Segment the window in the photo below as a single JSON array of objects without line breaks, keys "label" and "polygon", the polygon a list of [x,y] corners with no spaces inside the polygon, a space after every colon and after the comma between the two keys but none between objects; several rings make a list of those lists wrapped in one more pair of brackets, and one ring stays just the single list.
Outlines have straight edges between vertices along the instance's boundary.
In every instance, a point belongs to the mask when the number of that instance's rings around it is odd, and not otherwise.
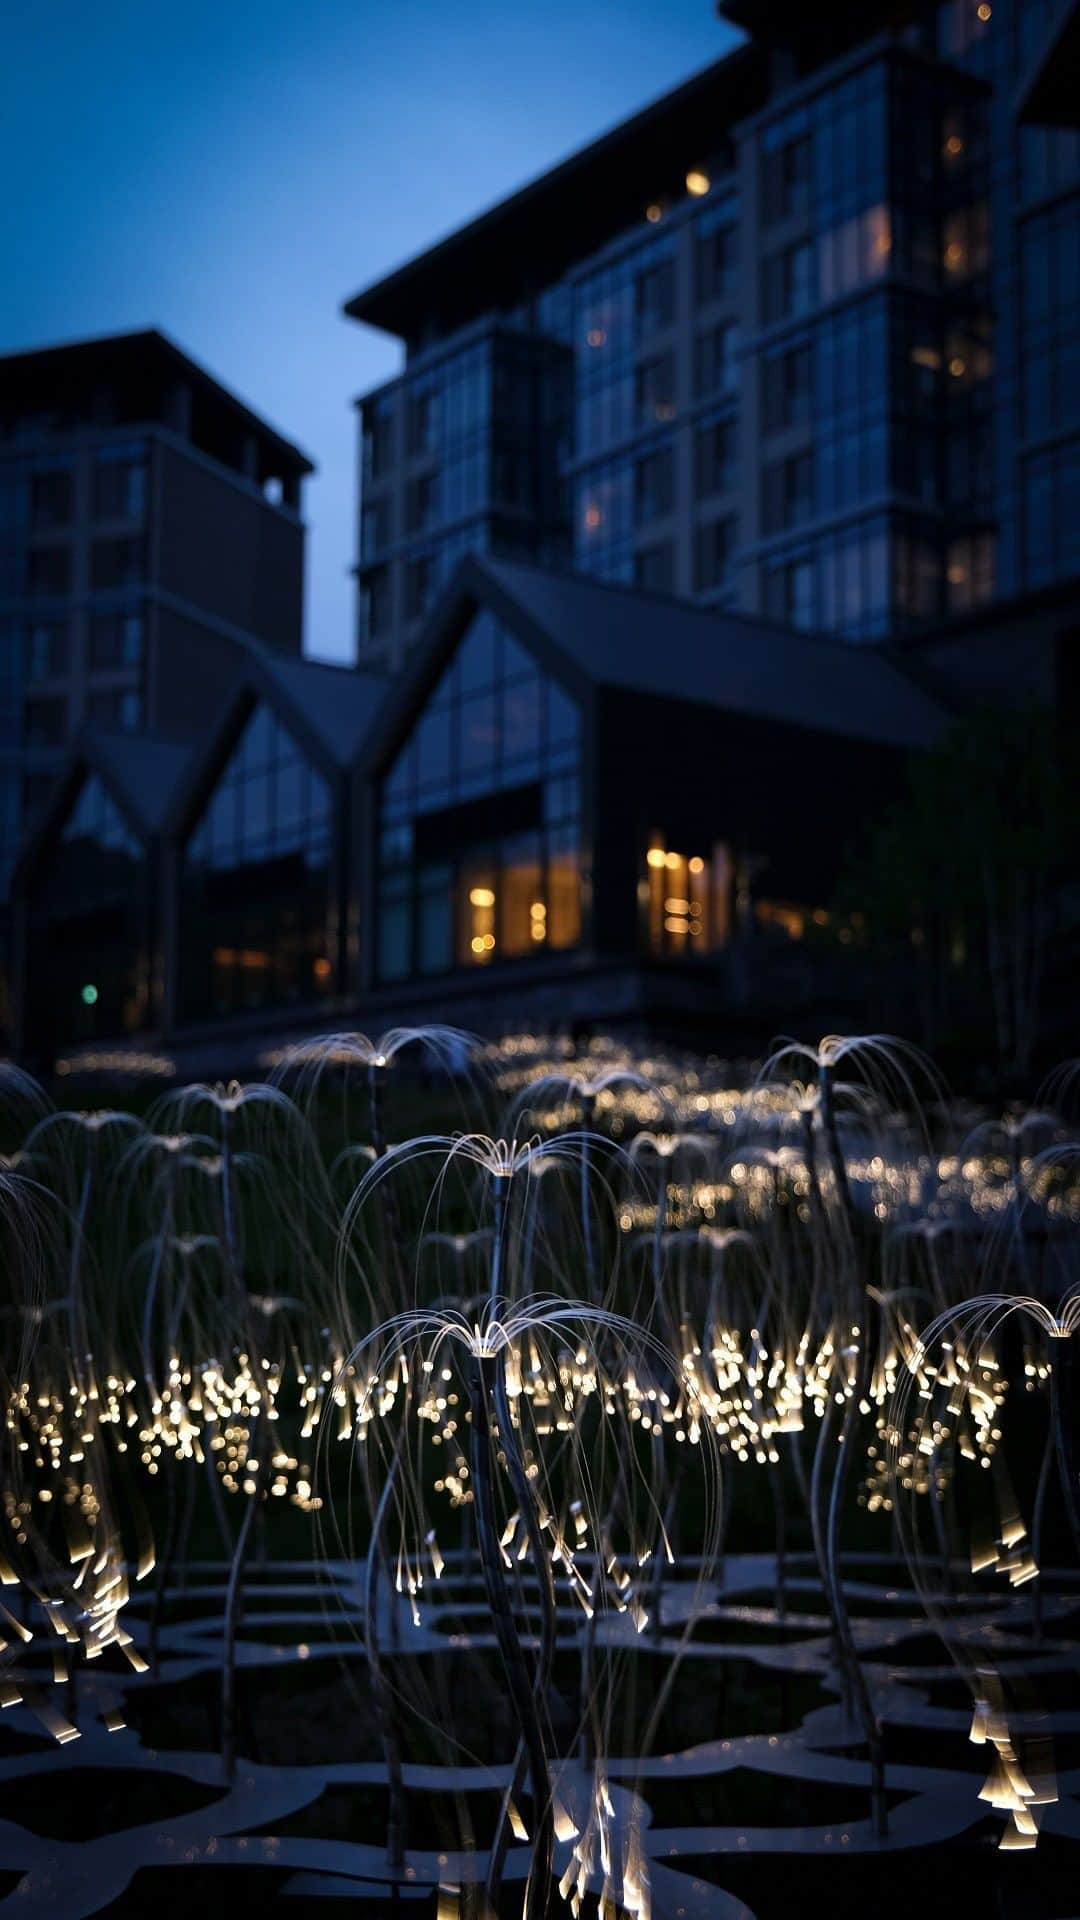
[{"label": "window", "polygon": [[37,597],[63,597],[71,591],[71,550],[66,546],[43,546],[30,548],[27,558],[27,589],[30,595]]},{"label": "window", "polygon": [[645,589],[662,592],[672,592],[674,584],[674,550],[671,542],[662,542],[636,551],[634,562],[634,572],[635,584]]},{"label": "window", "polygon": [[409,482],[406,495],[406,524],[409,532],[421,531],[428,527],[434,519],[437,499],[437,480],[434,474],[423,474]]},{"label": "window", "polygon": [[762,365],[764,426],[766,431],[777,431],[806,423],[810,419],[812,399],[812,351],[809,342],[804,341],[763,357]]},{"label": "window", "polygon": [[58,620],[40,620],[31,622],[26,633],[26,673],[29,680],[33,681],[67,673],[68,667],[68,634],[66,622]]},{"label": "window", "polygon": [[812,629],[816,621],[815,598],[815,572],[813,562],[807,556],[770,563],[766,572],[765,589],[766,612],[773,618],[802,630]]},{"label": "window", "polygon": [[90,668],[95,671],[140,666],[143,658],[144,634],[144,621],[142,613],[137,611],[93,613],[90,623]]},{"label": "window", "polygon": [[35,530],[45,530],[69,525],[72,517],[74,491],[72,471],[66,467],[35,472],[30,479],[30,525]]},{"label": "window", "polygon": [[738,383],[739,371],[739,331],[734,322],[724,322],[699,335],[695,345],[695,391],[700,398],[716,392],[735,392]]},{"label": "window", "polygon": [[368,560],[388,545],[392,531],[392,499],[385,495],[363,505],[361,515],[361,555],[363,560]]},{"label": "window", "polygon": [[674,262],[670,259],[664,259],[643,269],[635,279],[635,309],[638,337],[643,340],[670,326],[674,316]]},{"label": "window", "polygon": [[407,404],[407,446],[409,454],[413,456],[432,451],[437,441],[438,407],[438,391],[430,387],[409,394]]},{"label": "window", "polygon": [[30,748],[54,748],[63,745],[67,731],[67,702],[65,698],[57,696],[27,698],[24,705],[24,744]]},{"label": "window", "polygon": [[360,610],[362,643],[384,638],[390,627],[391,605],[391,579],[388,567],[370,569],[361,579],[361,591]]},{"label": "window", "polygon": [[737,229],[728,217],[723,224],[712,226],[710,230],[699,229],[695,245],[695,265],[696,297],[699,305],[731,296],[737,285]]},{"label": "window", "polygon": [[533,659],[499,621],[485,611],[476,616],[383,780],[380,791],[377,962],[380,979],[393,980],[578,944],[581,924],[581,744],[579,711],[559,685],[540,676]]},{"label": "window", "polygon": [[655,421],[667,422],[675,418],[675,376],[674,359],[670,353],[640,363],[636,371],[635,386],[636,407],[639,419],[644,423]]},{"label": "window", "polygon": [[147,467],[144,449],[124,447],[110,450],[98,456],[93,469],[93,513],[96,520],[122,519],[141,520],[145,514],[147,490]]},{"label": "window", "polygon": [[995,581],[995,537],[992,531],[984,530],[949,542],[946,560],[946,598],[950,612],[965,612],[985,604],[993,598]]},{"label": "window", "polygon": [[362,418],[362,479],[368,481],[382,477],[393,465],[393,433],[394,403],[391,395],[382,395],[365,403]]},{"label": "window", "polygon": [[423,554],[409,560],[406,566],[405,581],[406,619],[411,620],[419,618],[427,611],[433,597],[433,572],[431,555]]},{"label": "window", "polygon": [[762,478],[762,514],[765,533],[773,533],[796,525],[809,517],[813,510],[813,460],[810,451],[803,451],[766,466]]},{"label": "window", "polygon": [[813,249],[808,242],[800,242],[781,251],[765,261],[763,270],[762,308],[765,325],[808,312],[814,303],[816,295]]},{"label": "window", "polygon": [[804,132],[787,139],[781,145],[769,145],[769,134],[765,135],[761,175],[763,224],[770,225],[785,219],[804,216],[808,210],[811,179],[812,148],[809,133]]},{"label": "window", "polygon": [[695,532],[695,590],[700,593],[710,592],[728,584],[734,550],[734,535],[735,523],[733,517],[724,517],[698,527]]},{"label": "window", "polygon": [[881,205],[861,210],[821,236],[819,253],[820,273],[820,299],[831,301],[881,278],[887,271],[892,253],[892,217],[888,206]]},{"label": "window", "polygon": [[142,723],[142,695],[137,689],[112,689],[91,694],[87,704],[87,715],[92,723],[110,729],[137,731]]},{"label": "window", "polygon": [[736,482],[736,439],[734,422],[727,418],[704,422],[697,430],[695,436],[695,488],[698,496],[703,498],[730,489]]},{"label": "window", "polygon": [[990,234],[988,208],[985,203],[956,210],[946,216],[943,229],[942,264],[946,280],[950,282],[963,281],[988,268],[990,253]]},{"label": "window", "polygon": [[652,954],[667,957],[700,957],[727,944],[731,929],[732,862],[728,847],[721,845],[695,853],[679,853],[670,848],[663,833],[652,833],[645,861],[645,944]]},{"label": "window", "polygon": [[264,704],[255,707],[214,787],[188,843],[185,856],[182,974],[184,1007],[189,1016],[311,1001],[331,991],[334,974],[329,937],[332,800],[326,780],[303,756],[282,722]]},{"label": "window", "polygon": [[635,466],[635,512],[638,522],[645,522],[670,512],[673,502],[673,465],[671,448],[662,447],[639,458]]},{"label": "window", "polygon": [[143,537],[120,537],[94,540],[91,551],[91,586],[95,591],[127,587],[141,584],[144,578],[145,546]]}]

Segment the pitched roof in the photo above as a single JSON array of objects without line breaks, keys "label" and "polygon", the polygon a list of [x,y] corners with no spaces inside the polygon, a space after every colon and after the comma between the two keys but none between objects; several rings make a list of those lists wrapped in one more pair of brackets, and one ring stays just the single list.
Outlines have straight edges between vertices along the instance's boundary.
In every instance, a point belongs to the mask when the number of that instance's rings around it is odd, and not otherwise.
[{"label": "pitched roof", "polygon": [[77,749],[91,771],[100,773],[144,838],[159,830],[193,757],[194,748],[191,742],[181,742],[156,735],[113,732],[88,726]]},{"label": "pitched roof", "polygon": [[133,734],[86,725],[70,746],[41,813],[21,845],[12,878],[12,891],[20,889],[35,869],[39,859],[66,818],[84,777],[98,777],[121,809],[133,831],[145,842],[160,831],[195,757],[195,744],[152,734]]},{"label": "pitched roof", "polygon": [[531,566],[485,558],[467,562],[458,577],[460,584],[482,593],[485,578],[589,681],[651,695],[706,703],[722,710],[906,748],[928,746],[948,724],[947,711],[884,649],[801,632],[761,619],[727,611],[702,609],[670,597]]},{"label": "pitched roof", "polygon": [[257,657],[265,678],[275,683],[298,711],[336,766],[346,770],[355,760],[386,692],[388,681],[386,675],[370,670],[281,656],[260,647]]}]

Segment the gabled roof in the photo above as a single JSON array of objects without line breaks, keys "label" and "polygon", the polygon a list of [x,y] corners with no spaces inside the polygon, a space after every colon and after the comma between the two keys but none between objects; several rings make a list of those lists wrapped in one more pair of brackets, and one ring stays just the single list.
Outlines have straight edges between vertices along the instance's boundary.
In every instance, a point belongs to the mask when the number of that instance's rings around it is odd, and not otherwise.
[{"label": "gabled roof", "polygon": [[373,670],[296,659],[261,650],[259,658],[264,674],[277,685],[318,738],[324,750],[342,771],[353,765],[388,686],[387,676]]},{"label": "gabled roof", "polygon": [[26,880],[66,817],[86,777],[98,777],[138,839],[148,841],[161,831],[196,753],[193,744],[151,734],[133,734],[87,725],[70,747],[36,826],[22,845],[12,881],[15,889]]},{"label": "gabled roof", "polygon": [[182,838],[196,819],[255,704],[265,700],[311,760],[328,778],[347,774],[362,755],[390,684],[387,676],[377,671],[284,657],[252,640],[240,641],[245,658],[225,706],[209,733],[199,742],[186,775],[179,784],[169,808],[167,831]]},{"label": "gabled roof", "polygon": [[431,645],[436,652],[466,604],[487,603],[525,635],[539,639],[554,664],[560,660],[566,680],[712,706],[717,710],[905,748],[928,746],[948,724],[948,712],[883,649],[804,633],[761,619],[732,612],[701,609],[670,597],[523,564],[473,557],[462,563],[437,614],[417,670]]}]

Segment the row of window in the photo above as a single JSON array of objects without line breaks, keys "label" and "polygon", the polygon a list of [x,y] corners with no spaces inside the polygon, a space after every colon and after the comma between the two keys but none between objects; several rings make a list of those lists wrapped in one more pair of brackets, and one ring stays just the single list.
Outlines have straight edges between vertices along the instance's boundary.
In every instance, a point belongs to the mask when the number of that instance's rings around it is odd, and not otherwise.
[{"label": "row of window", "polygon": [[[9,474],[0,484],[0,528],[4,533],[53,531],[72,526],[76,515],[76,474],[72,464],[58,461],[37,467],[28,475]],[[147,508],[148,468],[144,449],[123,447],[101,452],[95,457],[90,474],[90,512],[94,521],[143,520]]]},{"label": "row of window", "polygon": [[[139,667],[143,661],[145,630],[144,615],[137,610],[93,612],[89,618],[87,664],[91,671]],[[29,621],[21,630],[25,678],[30,682],[68,675],[72,665],[72,637],[67,620],[53,617]],[[14,636],[16,647],[20,639],[17,632]]]},{"label": "row of window", "polygon": [[870,638],[885,634],[893,624],[974,610],[992,600],[995,589],[995,536],[990,529],[975,530],[942,544],[939,536],[902,516],[878,516],[770,558],[764,568],[765,609],[773,617],[803,629],[831,631],[852,638]]},{"label": "row of window", "polygon": [[[14,598],[22,594],[37,598],[65,598],[73,592],[75,576],[72,547],[67,543],[34,546],[26,550],[20,567],[16,555],[5,590]],[[95,539],[90,548],[89,584],[91,591],[106,591],[141,585],[146,578],[146,543],[142,535]]]},{"label": "row of window", "polygon": [[813,240],[800,240],[766,257],[761,270],[761,313],[765,326],[795,318],[877,282],[891,271],[901,273],[917,285],[934,291],[942,285],[960,285],[986,269],[990,258],[990,229],[988,208],[982,203],[954,209],[940,222],[881,204],[866,208]]},{"label": "row of window", "polygon": [[[54,749],[64,746],[72,731],[71,704],[67,697],[59,695],[33,695],[26,698],[23,708],[22,744],[33,749]],[[98,726],[136,732],[143,725],[143,698],[140,690],[131,688],[92,689],[86,696],[84,717]]]}]

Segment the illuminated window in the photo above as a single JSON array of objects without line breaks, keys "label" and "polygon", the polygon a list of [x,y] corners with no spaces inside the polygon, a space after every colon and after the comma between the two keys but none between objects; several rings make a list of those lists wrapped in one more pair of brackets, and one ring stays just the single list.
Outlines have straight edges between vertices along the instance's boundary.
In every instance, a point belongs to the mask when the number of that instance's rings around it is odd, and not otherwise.
[{"label": "illuminated window", "polygon": [[653,834],[646,854],[645,875],[642,885],[646,944],[652,954],[673,957],[705,953],[725,945],[730,933],[732,867],[729,849],[723,845],[693,853],[674,851],[659,832]]}]

